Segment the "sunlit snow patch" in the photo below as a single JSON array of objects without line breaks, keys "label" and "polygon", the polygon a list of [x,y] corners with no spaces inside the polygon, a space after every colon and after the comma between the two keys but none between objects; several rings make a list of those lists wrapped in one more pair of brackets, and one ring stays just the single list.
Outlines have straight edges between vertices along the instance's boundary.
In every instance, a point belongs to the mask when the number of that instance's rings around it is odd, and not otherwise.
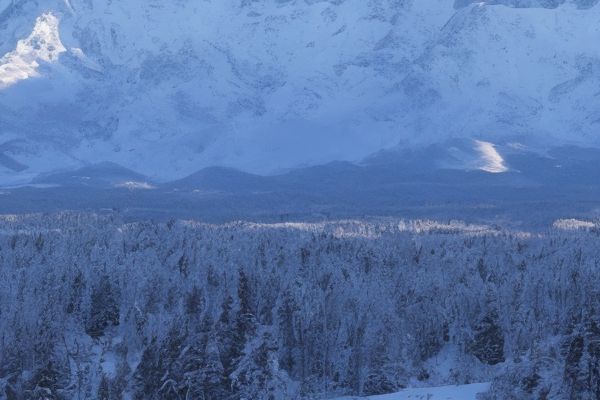
[{"label": "sunlit snow patch", "polygon": [[20,81],[39,76],[38,68],[40,62],[55,62],[58,58],[60,54],[66,51],[60,39],[58,27],[59,23],[58,18],[51,13],[45,13],[38,17],[32,32],[29,37],[18,42],[15,50],[3,56],[0,60],[0,89],[6,88]]},{"label": "sunlit snow patch", "polygon": [[121,183],[114,185],[119,188],[124,188],[132,190],[146,190],[155,189],[155,186],[152,185],[146,182],[128,181],[126,182]]},{"label": "sunlit snow patch", "polygon": [[552,226],[556,229],[565,230],[570,230],[591,229],[596,226],[593,222],[575,219],[559,219],[554,222]]},{"label": "sunlit snow patch", "polygon": [[478,140],[475,140],[475,148],[478,152],[480,156],[480,164],[478,167],[478,169],[491,173],[502,173],[508,171],[508,169],[503,158],[498,152],[495,147],[492,143]]}]

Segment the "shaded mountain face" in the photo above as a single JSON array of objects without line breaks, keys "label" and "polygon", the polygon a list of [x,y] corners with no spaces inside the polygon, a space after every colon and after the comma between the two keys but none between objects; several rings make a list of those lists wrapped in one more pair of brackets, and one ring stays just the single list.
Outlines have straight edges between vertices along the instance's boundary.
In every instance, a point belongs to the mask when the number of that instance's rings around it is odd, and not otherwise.
[{"label": "shaded mountain face", "polygon": [[0,184],[30,181],[39,175],[110,161],[160,181],[180,178],[207,166],[222,165],[256,173],[269,173],[292,167],[324,163],[334,160],[357,160],[382,149],[397,146],[404,148],[442,143],[449,138],[477,138],[490,156],[486,165],[501,173],[503,168],[485,143],[504,145],[517,141],[535,146],[569,143],[596,145],[600,106],[596,100],[600,84],[599,9],[595,1],[500,0],[496,1],[398,0],[183,1],[133,0],[123,2],[104,0],[0,0]]}]

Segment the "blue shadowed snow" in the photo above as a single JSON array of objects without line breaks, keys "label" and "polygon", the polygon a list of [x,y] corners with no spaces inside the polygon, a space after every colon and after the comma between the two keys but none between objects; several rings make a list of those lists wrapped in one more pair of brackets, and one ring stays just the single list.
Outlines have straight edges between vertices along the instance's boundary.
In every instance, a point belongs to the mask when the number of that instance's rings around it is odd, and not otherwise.
[{"label": "blue shadowed snow", "polygon": [[[440,387],[406,389],[397,393],[375,396],[364,397],[361,399],[378,400],[476,400],[478,394],[487,392],[489,389],[489,383],[476,383],[476,384],[444,386]],[[343,397],[336,400],[352,400],[359,399],[358,397]]]}]

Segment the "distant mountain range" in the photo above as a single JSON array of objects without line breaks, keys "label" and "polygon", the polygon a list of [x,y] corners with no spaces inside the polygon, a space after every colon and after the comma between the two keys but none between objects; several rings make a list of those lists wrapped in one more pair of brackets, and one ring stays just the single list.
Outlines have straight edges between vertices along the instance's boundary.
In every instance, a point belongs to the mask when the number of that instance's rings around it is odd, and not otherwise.
[{"label": "distant mountain range", "polygon": [[48,212],[70,209],[81,210],[117,210],[134,219],[142,217],[161,218],[197,218],[208,221],[321,219],[372,216],[399,216],[409,218],[463,219],[472,222],[524,224],[543,227],[560,218],[594,219],[600,217],[600,170],[597,166],[600,150],[570,146],[557,147],[542,153],[514,144],[499,147],[472,140],[454,140],[416,150],[397,149],[382,151],[358,163],[336,162],[295,169],[277,175],[257,175],[226,167],[208,167],[179,180],[160,182],[113,163],[94,164],[75,170],[46,174],[23,186],[10,186],[0,189],[0,209],[1,213]]}]

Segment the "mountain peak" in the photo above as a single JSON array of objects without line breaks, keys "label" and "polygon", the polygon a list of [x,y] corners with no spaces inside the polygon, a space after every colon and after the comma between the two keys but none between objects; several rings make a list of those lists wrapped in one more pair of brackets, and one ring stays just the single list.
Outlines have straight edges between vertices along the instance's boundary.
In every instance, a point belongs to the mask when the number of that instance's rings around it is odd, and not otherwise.
[{"label": "mountain peak", "polygon": [[131,1],[126,4],[107,1],[40,2],[25,0],[0,3],[0,95],[0,155],[18,169],[0,163],[0,182],[25,181],[43,173],[111,161],[159,180],[173,180],[217,164],[255,173],[271,173],[299,166],[323,164],[333,160],[356,161],[380,150],[397,146],[412,147],[446,142],[449,138],[477,139],[489,143],[538,139],[549,146],[568,143],[589,146],[599,145],[595,127],[600,117],[594,98],[600,65],[594,44],[598,31],[592,28],[600,12],[595,1],[484,1],[468,10],[469,1],[355,2],[308,1],[304,2],[159,2]]},{"label": "mountain peak", "polygon": [[59,26],[59,20],[52,12],[48,12],[41,15],[37,18],[31,34],[26,38],[17,42],[15,50],[12,51],[0,58],[0,90],[4,89],[17,83],[22,80],[40,76],[39,70],[40,64],[44,62],[49,63],[56,62],[62,53],[66,51],[60,39]]}]

